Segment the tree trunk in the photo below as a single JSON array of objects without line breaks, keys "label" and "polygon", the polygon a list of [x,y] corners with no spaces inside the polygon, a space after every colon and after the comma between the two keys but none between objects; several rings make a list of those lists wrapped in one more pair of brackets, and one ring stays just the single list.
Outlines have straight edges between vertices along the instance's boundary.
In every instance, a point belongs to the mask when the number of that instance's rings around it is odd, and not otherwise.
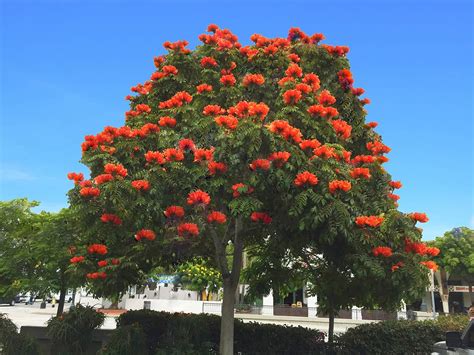
[{"label": "tree trunk", "polygon": [[58,306],[56,315],[57,317],[61,315],[63,315],[62,314],[64,310],[65,299],[67,290],[66,286],[63,282],[60,290],[60,294]]},{"label": "tree trunk", "polygon": [[335,313],[333,309],[330,309],[328,313],[329,317],[329,321],[328,336],[328,343],[331,344],[333,343],[334,339],[334,325]]},{"label": "tree trunk", "polygon": [[222,315],[221,319],[220,340],[220,355],[233,355],[234,337],[234,315],[235,293],[237,288],[237,284],[233,285],[231,281],[224,281],[223,292],[223,299],[221,311]]}]

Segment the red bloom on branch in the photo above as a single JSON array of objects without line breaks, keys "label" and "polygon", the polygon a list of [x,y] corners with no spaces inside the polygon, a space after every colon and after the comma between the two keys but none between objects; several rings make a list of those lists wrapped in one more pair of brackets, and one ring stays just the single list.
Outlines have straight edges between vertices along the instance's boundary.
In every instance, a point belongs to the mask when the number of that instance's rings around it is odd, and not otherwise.
[{"label": "red bloom on branch", "polygon": [[348,89],[352,88],[354,81],[352,77],[352,73],[348,69],[344,69],[338,72],[338,78],[341,85],[344,90],[348,90]]},{"label": "red bloom on branch", "polygon": [[70,263],[74,263],[73,264],[82,262],[85,259],[84,256],[75,256],[76,257],[72,257],[70,260]]},{"label": "red bloom on branch", "polygon": [[211,175],[214,175],[218,173],[225,173],[227,170],[227,166],[226,164],[221,162],[216,162],[212,161],[208,163],[208,169]]},{"label": "red bloom on branch", "polygon": [[391,270],[393,272],[397,270],[405,264],[402,262],[397,262],[396,264],[392,265]]},{"label": "red bloom on branch", "polygon": [[203,114],[207,116],[215,116],[221,114],[225,112],[224,108],[223,110],[219,105],[206,105],[203,110]]},{"label": "red bloom on branch", "polygon": [[380,255],[386,257],[390,257],[393,253],[392,254],[392,250],[390,247],[386,247],[381,246],[373,248],[372,252],[374,256],[378,256]]},{"label": "red bloom on branch", "polygon": [[169,148],[164,150],[163,154],[167,162],[178,162],[184,160],[184,155],[182,151],[174,148]]},{"label": "red bloom on branch", "polygon": [[213,155],[214,149],[196,149],[194,152],[194,162],[207,161],[212,161],[213,159]]},{"label": "red bloom on branch", "polygon": [[376,122],[368,122],[366,125],[371,128],[374,128],[378,126],[378,123]]},{"label": "red bloom on branch", "polygon": [[440,252],[440,249],[436,247],[427,247],[426,250],[426,254],[433,256],[437,256]]},{"label": "red bloom on branch", "polygon": [[111,260],[112,265],[119,265],[120,263],[120,259],[116,258],[115,258]]},{"label": "red bloom on branch", "polygon": [[328,90],[323,90],[317,98],[317,99],[319,103],[320,104],[324,106],[330,106],[336,103],[336,98],[333,96],[331,94]]},{"label": "red bloom on branch", "polygon": [[301,91],[294,89],[290,89],[292,90],[287,90],[283,95],[283,99],[286,105],[293,105],[298,103],[301,99],[302,98],[302,94]]},{"label": "red bloom on branch", "polygon": [[148,163],[155,163],[160,164],[160,165],[165,163],[165,159],[162,153],[161,153],[157,151],[149,151],[145,154],[145,158]]},{"label": "red bloom on branch", "polygon": [[365,90],[362,88],[352,88],[351,91],[355,96],[359,96],[365,93]]},{"label": "red bloom on branch", "polygon": [[399,181],[390,181],[389,184],[392,188],[396,189],[400,189],[402,187],[402,183]]},{"label": "red bloom on branch", "polygon": [[323,145],[313,150],[315,156],[326,159],[335,158],[337,157],[337,155],[334,148],[326,145]]},{"label": "red bloom on branch", "polygon": [[86,274],[86,277],[89,279],[105,279],[107,275],[106,274],[105,272],[93,272],[95,273],[90,273]]},{"label": "red bloom on branch", "polygon": [[73,180],[75,184],[77,184],[85,179],[82,173],[77,173],[71,172],[70,174],[69,172],[67,176],[69,180]]},{"label": "red bloom on branch", "polygon": [[264,84],[265,80],[262,74],[247,74],[243,79],[243,86],[247,87],[248,86],[253,84],[259,86]]},{"label": "red bloom on branch", "polygon": [[147,113],[151,112],[151,108],[148,105],[144,104],[137,104],[135,107],[135,111],[136,111],[140,113]]},{"label": "red bloom on branch", "polygon": [[254,190],[253,188],[249,186],[242,183],[237,183],[232,186],[233,193],[233,197],[235,198],[240,196],[242,194],[249,194],[253,192]]},{"label": "red bloom on branch", "polygon": [[188,194],[187,203],[190,205],[200,205],[198,204],[208,205],[211,201],[211,199],[208,193],[201,190],[195,190],[197,191],[193,191]]},{"label": "red bloom on branch", "polygon": [[417,222],[424,223],[428,222],[429,220],[429,219],[425,213],[414,212],[414,213],[409,214],[409,217],[413,220]]},{"label": "red bloom on branch", "polygon": [[192,100],[192,96],[188,93],[184,91],[183,91],[176,93],[173,97],[168,100],[159,103],[159,108],[162,109],[169,109],[179,107],[183,105],[185,103],[190,103]]},{"label": "red bloom on branch", "polygon": [[156,239],[156,235],[154,232],[154,231],[147,229],[142,229],[135,234],[135,238],[138,242],[139,241],[142,239],[146,239],[152,241]]},{"label": "red bloom on branch", "polygon": [[117,225],[121,225],[122,223],[122,221],[117,215],[113,214],[102,214],[101,218],[100,218],[103,223],[111,223]]},{"label": "red bloom on branch", "polygon": [[99,174],[101,175],[97,175],[94,179],[95,184],[100,185],[104,183],[112,181],[114,179],[112,174]]},{"label": "red bloom on branch", "polygon": [[180,224],[177,229],[179,237],[180,236],[195,236],[199,235],[199,229],[197,225],[193,223],[182,223],[184,224]]},{"label": "red bloom on branch", "polygon": [[370,170],[371,169],[365,168],[355,168],[350,172],[351,177],[356,178],[361,178],[368,179],[371,177]]},{"label": "red bloom on branch", "polygon": [[263,170],[265,171],[270,169],[271,163],[269,160],[265,159],[256,159],[250,164],[249,165],[250,169],[254,171],[257,170]]},{"label": "red bloom on branch", "polygon": [[88,180],[83,180],[85,181],[81,181],[79,184],[80,187],[92,187],[92,181]]},{"label": "red bloom on branch", "polygon": [[180,150],[185,151],[194,151],[195,149],[195,145],[193,140],[189,139],[183,139],[178,142],[178,146]]},{"label": "red bloom on branch", "polygon": [[392,193],[390,193],[389,192],[388,197],[391,199],[396,202],[397,201],[400,199],[400,196]]},{"label": "red bloom on branch", "polygon": [[366,145],[367,149],[369,150],[375,155],[386,153],[390,152],[391,150],[390,148],[379,141],[375,141],[373,142],[368,142]]},{"label": "red bloom on branch", "polygon": [[362,227],[368,226],[371,227],[377,227],[381,225],[384,220],[384,218],[383,217],[373,216],[360,216],[356,218],[355,222],[357,226]]},{"label": "red bloom on branch", "polygon": [[334,193],[339,190],[346,192],[348,192],[351,188],[352,187],[350,182],[349,181],[339,180],[334,180],[329,183],[329,191],[332,193]]},{"label": "red bloom on branch", "polygon": [[304,186],[313,186],[317,184],[318,184],[318,180],[317,176],[307,171],[304,171],[296,176],[295,181],[294,179],[294,184],[299,187]]},{"label": "red bloom on branch", "polygon": [[233,130],[237,128],[238,122],[237,118],[234,117],[230,115],[226,115],[228,116],[219,116],[214,119],[217,124],[217,125],[228,128],[228,129]]},{"label": "red bloom on branch", "polygon": [[286,76],[289,77],[302,77],[303,73],[301,68],[295,63],[291,63],[285,72]]},{"label": "red bloom on branch", "polygon": [[100,195],[100,191],[98,188],[90,187],[83,187],[85,188],[81,188],[80,191],[81,196],[88,197],[96,197]]},{"label": "red bloom on branch", "polygon": [[333,120],[331,123],[335,131],[340,137],[344,139],[348,139],[351,135],[352,127],[346,122],[342,120]]},{"label": "red bloom on branch", "polygon": [[419,263],[425,266],[429,269],[434,270],[432,271],[437,271],[438,269],[438,265],[433,261],[422,261]]},{"label": "red bloom on branch", "polygon": [[149,182],[146,180],[135,180],[131,182],[132,187],[139,191],[145,191],[149,190],[150,186]]},{"label": "red bloom on branch", "polygon": [[107,254],[108,251],[106,246],[102,244],[93,244],[89,246],[87,250],[89,254],[96,254],[103,255]]},{"label": "red bloom on branch", "polygon": [[107,260],[100,260],[102,261],[98,261],[98,263],[97,263],[99,267],[104,267],[108,265],[108,264]]},{"label": "red bloom on branch", "polygon": [[109,164],[111,163],[104,165],[104,172],[107,174],[118,175],[123,177],[127,176],[128,171],[124,167],[122,164]]},{"label": "red bloom on branch", "polygon": [[175,66],[171,65],[167,65],[162,67],[162,71],[167,75],[176,75],[178,74],[178,70]]},{"label": "red bloom on branch", "polygon": [[208,222],[211,223],[223,224],[226,223],[227,219],[225,214],[217,211],[212,211],[212,212],[208,214],[207,219]]},{"label": "red bloom on branch", "polygon": [[288,160],[291,156],[292,155],[288,152],[285,151],[281,152],[275,152],[269,155],[268,159],[273,162],[274,166],[278,167],[279,168],[283,166]]},{"label": "red bloom on branch", "polygon": [[164,215],[168,218],[181,218],[184,216],[185,212],[183,208],[184,207],[172,205],[166,208],[165,212],[164,210]]},{"label": "red bloom on branch", "polygon": [[311,86],[303,83],[298,83],[300,84],[296,84],[295,89],[301,92],[302,93],[307,94],[311,92],[313,90]]},{"label": "red bloom on branch", "polygon": [[209,92],[211,92],[213,89],[212,85],[205,84],[201,84],[196,87],[198,93]]},{"label": "red bloom on branch", "polygon": [[176,119],[173,118],[168,116],[162,116],[159,121],[159,125],[162,127],[167,127],[172,128],[176,126]]},{"label": "red bloom on branch", "polygon": [[299,145],[302,150],[313,150],[321,146],[321,143],[316,139],[313,139],[309,140],[303,140]]},{"label": "red bloom on branch", "polygon": [[225,86],[234,86],[236,82],[236,80],[233,74],[225,74],[227,75],[222,75],[221,79],[220,77],[220,82]]},{"label": "red bloom on branch", "polygon": [[316,74],[312,73],[309,73],[305,75],[303,79],[303,83],[305,83],[311,86],[314,92],[320,89],[320,80],[318,76]]},{"label": "red bloom on branch", "polygon": [[211,57],[203,57],[200,63],[202,67],[207,68],[214,67],[218,65],[215,59]]},{"label": "red bloom on branch", "polygon": [[289,58],[292,62],[296,63],[300,62],[300,58],[297,54],[293,53],[292,53],[288,55],[288,60]]},{"label": "red bloom on branch", "polygon": [[252,116],[257,116],[259,117],[261,121],[263,121],[267,115],[270,109],[269,108],[265,103],[261,102],[257,104],[252,102],[249,106],[249,115]]},{"label": "red bloom on branch", "polygon": [[352,162],[354,165],[361,164],[365,164],[374,163],[375,161],[375,157],[371,155],[357,155],[359,156],[355,156],[352,160]]},{"label": "red bloom on branch", "polygon": [[250,217],[253,222],[261,222],[265,224],[269,224],[272,222],[272,218],[266,213],[262,212],[253,212]]}]

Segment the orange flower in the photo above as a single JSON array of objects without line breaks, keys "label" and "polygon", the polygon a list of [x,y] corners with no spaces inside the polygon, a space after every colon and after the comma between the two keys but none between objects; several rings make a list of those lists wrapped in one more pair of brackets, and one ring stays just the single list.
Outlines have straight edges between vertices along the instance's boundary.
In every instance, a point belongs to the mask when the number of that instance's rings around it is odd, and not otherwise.
[{"label": "orange flower", "polygon": [[233,193],[233,197],[235,198],[240,196],[242,194],[249,194],[253,192],[254,190],[253,188],[249,186],[242,183],[237,183],[232,186]]},{"label": "orange flower", "polygon": [[400,199],[400,196],[392,193],[390,193],[389,192],[388,197],[391,199],[396,202],[397,201]]},{"label": "orange flower", "polygon": [[100,260],[102,261],[98,261],[98,263],[97,263],[99,267],[103,267],[107,266],[108,263],[107,260]]},{"label": "orange flower", "polygon": [[355,168],[350,172],[351,177],[355,178],[359,178],[361,177],[367,179],[368,179],[371,177],[370,173],[370,169],[366,168]]},{"label": "orange flower", "polygon": [[250,164],[249,165],[250,169],[254,171],[257,170],[269,170],[270,168],[271,163],[269,160],[265,159],[256,159]]},{"label": "orange flower", "polygon": [[208,169],[211,175],[214,175],[218,173],[224,173],[227,171],[227,167],[225,163],[212,161],[208,163]]},{"label": "orange flower", "polygon": [[303,73],[301,68],[295,63],[291,63],[285,72],[286,76],[289,77],[302,77]]},{"label": "orange flower", "polygon": [[320,104],[324,106],[330,106],[334,104],[336,102],[336,98],[330,94],[331,93],[327,90],[323,90],[317,98],[317,99],[319,103]]},{"label": "orange flower", "polygon": [[262,212],[253,212],[251,215],[251,220],[254,222],[261,222],[265,224],[269,224],[272,222],[272,218],[266,213]]},{"label": "orange flower", "polygon": [[335,193],[338,189],[339,190],[346,192],[350,190],[351,188],[352,187],[350,182],[349,181],[339,180],[334,180],[329,183],[329,190],[331,193]]},{"label": "orange flower", "polygon": [[179,107],[183,105],[185,103],[190,103],[192,100],[192,96],[188,93],[184,91],[183,91],[176,93],[173,97],[168,100],[159,103],[159,108],[162,109],[169,109]]},{"label": "orange flower", "polygon": [[217,125],[225,127],[231,130],[233,130],[237,128],[238,122],[237,118],[236,118],[232,116],[228,115],[226,116],[219,116],[214,119],[217,124]]},{"label": "orange flower", "polygon": [[371,155],[357,155],[359,156],[355,156],[352,160],[352,162],[354,165],[359,164],[366,164],[375,162],[375,157]]},{"label": "orange flower", "polygon": [[299,102],[302,97],[302,95],[301,91],[294,89],[290,89],[292,90],[287,90],[283,95],[284,102],[288,105],[293,105]]},{"label": "orange flower", "polygon": [[121,225],[122,223],[122,221],[117,215],[113,214],[102,214],[101,218],[100,218],[103,223],[109,223],[109,222],[116,225]]},{"label": "orange flower", "polygon": [[317,184],[318,184],[318,180],[317,176],[307,171],[298,174],[294,180],[294,184],[299,187],[304,186],[313,186]]},{"label": "orange flower", "polygon": [[152,151],[148,151],[145,155],[145,158],[147,162],[152,163],[152,162],[155,163],[160,164],[160,165],[165,163],[165,159],[162,153],[161,153],[157,151],[156,152]]},{"label": "orange flower", "polygon": [[397,262],[396,264],[392,265],[391,270],[393,272],[397,270],[405,264],[402,262]]},{"label": "orange flower", "polygon": [[327,159],[338,157],[337,156],[333,147],[325,146],[327,145],[323,145],[313,150],[315,156]]},{"label": "orange flower", "polygon": [[376,122],[368,122],[366,125],[371,128],[374,128],[378,126],[378,123]]},{"label": "orange flower", "polygon": [[233,74],[226,74],[228,75],[224,75],[220,78],[220,82],[225,86],[234,86],[236,82],[236,80]]},{"label": "orange flower", "polygon": [[391,150],[390,148],[379,141],[375,141],[373,142],[368,142],[366,145],[367,149],[371,151],[375,155],[377,155],[390,152]]},{"label": "orange flower", "polygon": [[83,187],[85,188],[81,188],[80,192],[81,196],[88,197],[95,197],[100,195],[100,191],[98,188],[90,187]]},{"label": "orange flower", "polygon": [[409,217],[413,220],[417,222],[424,223],[428,222],[429,220],[429,219],[425,213],[414,212],[414,213],[409,214]]},{"label": "orange flower", "polygon": [[207,220],[210,223],[224,224],[227,221],[226,216],[225,214],[217,211],[213,211],[207,215]]},{"label": "orange flower", "polygon": [[183,237],[184,236],[197,236],[199,233],[199,229],[197,225],[193,223],[182,223],[184,224],[180,224],[177,229],[178,231],[178,235]]},{"label": "orange flower", "polygon": [[374,256],[378,256],[381,255],[385,257],[390,257],[393,253],[392,254],[392,249],[389,247],[384,247],[380,246],[379,247],[375,247],[372,251]]},{"label": "orange flower", "polygon": [[194,205],[199,204],[208,205],[211,201],[209,194],[201,190],[195,190],[197,191],[190,192],[188,195],[187,203],[190,205]]},{"label": "orange flower", "polygon": [[335,131],[340,137],[344,139],[348,139],[351,135],[352,127],[344,121],[339,119],[340,120],[333,120],[331,123]]},{"label": "orange flower", "polygon": [[213,116],[221,114],[225,112],[224,108],[223,110],[219,105],[206,105],[203,110],[203,114],[207,116],[213,115]]},{"label": "orange flower", "polygon": [[309,140],[303,140],[299,145],[302,150],[306,150],[309,149],[313,150],[321,146],[321,143],[316,139],[313,139]]},{"label": "orange flower", "polygon": [[437,271],[438,269],[438,265],[433,261],[422,261],[419,263],[434,271]]},{"label": "orange flower", "polygon": [[104,183],[109,182],[113,180],[113,175],[111,174],[99,174],[101,175],[97,175],[94,179],[94,182],[98,185],[100,185]]},{"label": "orange flower", "polygon": [[147,239],[151,241],[156,239],[156,235],[152,230],[146,229],[142,229],[135,234],[135,238],[138,242],[139,241],[142,239]]},{"label": "orange flower", "polygon": [[213,89],[212,85],[205,84],[201,84],[196,87],[198,93],[209,92],[211,92]]},{"label": "orange flower", "polygon": [[104,167],[104,172],[107,174],[118,175],[123,177],[127,176],[127,171],[122,164],[106,164]]},{"label": "orange flower", "polygon": [[193,140],[189,139],[182,139],[178,142],[178,146],[180,150],[185,151],[194,151],[195,149],[195,145]]},{"label": "orange flower", "polygon": [[357,226],[362,227],[367,226],[372,227],[376,227],[380,226],[384,219],[383,217],[373,216],[358,216],[355,221],[357,225]]},{"label": "orange flower", "polygon": [[183,207],[174,205],[166,208],[165,212],[164,210],[164,215],[168,218],[181,218],[183,217],[185,213]]},{"label": "orange flower", "polygon": [[316,74],[312,73],[309,73],[305,75],[303,79],[303,83],[305,83],[311,86],[314,92],[320,89],[320,82],[319,78]]},{"label": "orange flower", "polygon": [[218,65],[215,59],[211,57],[203,57],[200,62],[201,66],[205,68],[214,67]]},{"label": "orange flower", "polygon": [[159,121],[159,125],[163,127],[167,127],[172,128],[176,126],[176,119],[173,118],[168,116],[163,116],[165,117],[161,117]]},{"label": "orange flower", "polygon": [[399,181],[390,181],[389,184],[392,188],[396,189],[400,189],[402,187],[402,183]]},{"label": "orange flower", "polygon": [[89,246],[87,250],[89,254],[96,254],[103,255],[107,254],[108,251],[106,246],[102,244],[93,244]]},{"label": "orange flower", "polygon": [[167,162],[176,162],[184,160],[184,155],[182,151],[174,148],[169,148],[164,150],[163,154]]},{"label": "orange flower", "polygon": [[162,67],[162,71],[167,75],[177,75],[178,73],[178,71],[176,67],[172,65],[167,65]]},{"label": "orange flower", "polygon": [[292,155],[288,152],[285,151],[281,152],[275,152],[271,154],[268,158],[269,160],[273,162],[274,166],[278,167],[279,168],[283,166],[288,160],[291,156]]},{"label": "orange flower", "polygon": [[82,173],[75,173],[71,172],[73,173],[68,173],[68,175],[67,176],[69,180],[73,180],[75,184],[78,184],[79,182],[84,180],[84,177]]},{"label": "orange flower", "polygon": [[213,159],[213,155],[214,149],[196,149],[194,152],[194,162],[206,161],[212,161]]},{"label": "orange flower", "polygon": [[149,182],[146,180],[133,180],[131,184],[133,188],[134,188],[139,191],[145,191],[149,190],[150,186]]},{"label": "orange flower", "polygon": [[248,86],[252,84],[259,86],[264,84],[265,80],[262,74],[247,74],[243,79],[243,86],[247,87]]},{"label": "orange flower", "polygon": [[83,261],[85,259],[84,256],[74,256],[76,257],[72,257],[70,260],[70,263],[79,263]]}]

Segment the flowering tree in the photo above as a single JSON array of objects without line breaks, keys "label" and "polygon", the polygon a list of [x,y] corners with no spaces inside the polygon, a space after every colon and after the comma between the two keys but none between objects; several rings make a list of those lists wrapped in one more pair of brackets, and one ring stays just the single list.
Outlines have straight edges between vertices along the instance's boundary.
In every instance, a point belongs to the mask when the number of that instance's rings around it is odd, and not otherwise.
[{"label": "flowering tree", "polygon": [[184,263],[178,266],[177,270],[179,277],[177,281],[187,289],[197,291],[199,292],[199,297],[202,297],[204,291],[206,291],[208,300],[211,293],[216,293],[221,289],[222,285],[221,281],[222,277],[218,270],[209,265],[208,261],[201,258],[195,258],[190,261]]},{"label": "flowering tree", "polygon": [[[82,161],[92,171],[89,181],[74,172],[69,175],[76,185],[69,198],[89,228],[85,247],[71,261],[77,269],[84,272],[94,288],[106,293],[112,288],[126,285],[154,266],[198,256],[214,255],[222,277],[223,291],[220,353],[233,354],[233,317],[234,297],[240,275],[244,247],[263,244],[269,238],[293,239],[300,234],[334,243],[341,238],[358,240],[360,252],[382,259],[388,258],[395,244],[418,238],[420,234],[410,217],[396,212],[396,196],[391,191],[398,186],[380,165],[387,161],[383,154],[389,151],[374,130],[376,123],[365,123],[367,99],[359,100],[364,90],[353,87],[353,80],[346,57],[347,47],[319,45],[324,35],[307,36],[298,29],[291,29],[288,38],[271,39],[255,34],[251,38],[255,45],[242,46],[230,31],[210,25],[207,33],[198,38],[204,43],[191,52],[185,41],[164,44],[169,54],[154,58],[156,69],[149,80],[132,88],[137,95],[126,97],[132,103],[122,127],[107,127],[97,135],[85,136]],[[408,233],[391,241],[384,231],[401,223]],[[226,254],[232,251],[231,266],[227,261]]]}]

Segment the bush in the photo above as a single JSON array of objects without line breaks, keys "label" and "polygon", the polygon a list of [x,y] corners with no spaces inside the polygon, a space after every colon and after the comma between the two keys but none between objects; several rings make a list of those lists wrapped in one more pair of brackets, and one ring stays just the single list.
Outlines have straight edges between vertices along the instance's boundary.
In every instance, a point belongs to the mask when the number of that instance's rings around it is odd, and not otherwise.
[{"label": "bush", "polygon": [[442,315],[437,318],[434,322],[439,327],[443,334],[449,331],[463,332],[467,326],[469,322],[469,316],[462,314],[456,314],[452,315]]},{"label": "bush", "polygon": [[102,355],[118,355],[141,354],[146,354],[147,350],[146,339],[145,334],[142,329],[137,323],[132,325],[124,326],[116,329],[113,333],[104,349],[99,353]]},{"label": "bush", "polygon": [[434,343],[443,339],[444,334],[439,325],[432,321],[391,320],[382,322],[366,324],[351,328],[345,333],[338,337],[338,341],[344,348],[349,349],[351,353],[362,354],[430,354]]},{"label": "bush", "polygon": [[92,307],[78,304],[74,309],[64,313],[58,317],[52,317],[47,323],[48,333],[52,339],[53,348],[59,352],[57,353],[65,352],[69,354],[79,354],[84,352],[89,345],[93,330],[100,327],[103,323],[105,318],[104,314],[98,312]]},{"label": "bush", "polygon": [[[117,329],[137,323],[143,330],[147,338],[147,347],[150,354],[210,354],[218,352],[220,328],[220,317],[215,315],[203,314],[166,313],[147,310],[140,310],[136,311],[130,311],[120,316],[117,320]],[[239,320],[235,320],[235,351],[244,354],[267,354],[271,353],[286,354],[293,354],[322,353],[324,346],[324,334],[318,331],[306,328],[254,323],[244,323]]]},{"label": "bush", "polygon": [[26,336],[18,334],[17,328],[15,324],[4,314],[0,314],[0,353],[7,355],[15,355],[19,354],[26,355],[35,355],[39,354],[38,344],[33,338]]}]

